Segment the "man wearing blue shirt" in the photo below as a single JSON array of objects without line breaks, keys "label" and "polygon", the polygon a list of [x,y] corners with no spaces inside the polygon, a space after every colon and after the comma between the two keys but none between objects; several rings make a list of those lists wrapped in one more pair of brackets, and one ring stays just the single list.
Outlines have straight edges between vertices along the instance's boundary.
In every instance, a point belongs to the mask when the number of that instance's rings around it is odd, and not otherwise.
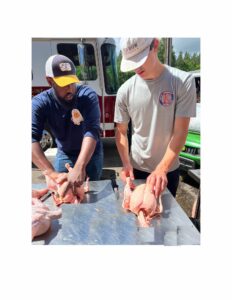
[{"label": "man wearing blue shirt", "polygon": [[[99,180],[101,175],[103,163],[103,149],[100,137],[100,109],[97,94],[88,86],[78,84],[79,81],[76,75],[76,69],[72,61],[68,58],[62,55],[53,55],[46,61],[46,78],[51,88],[33,97],[32,104],[32,161],[37,167],[48,174],[55,180],[60,177],[60,172],[66,172],[65,163],[69,163],[73,168],[66,176],[68,182],[68,186],[74,190],[84,182],[86,175],[92,180]],[[41,147],[39,142],[42,136],[44,126],[47,121],[50,129],[56,140],[57,148],[58,148],[54,167],[47,159]]]}]

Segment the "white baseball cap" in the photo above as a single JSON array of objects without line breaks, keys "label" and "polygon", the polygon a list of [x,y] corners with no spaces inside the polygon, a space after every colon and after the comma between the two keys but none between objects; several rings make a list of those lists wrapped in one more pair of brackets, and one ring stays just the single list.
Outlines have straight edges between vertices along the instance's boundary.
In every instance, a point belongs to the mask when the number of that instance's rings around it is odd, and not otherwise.
[{"label": "white baseball cap", "polygon": [[73,83],[77,83],[80,81],[79,80],[76,75],[76,69],[74,63],[67,57],[63,55],[54,55],[49,57],[46,63],[45,68],[46,77],[51,77],[55,81],[58,86],[63,87]]},{"label": "white baseball cap", "polygon": [[121,65],[121,72],[125,72],[137,69],[139,67],[144,64],[148,56],[150,50],[150,46],[154,38],[122,38],[121,41],[122,58]]}]

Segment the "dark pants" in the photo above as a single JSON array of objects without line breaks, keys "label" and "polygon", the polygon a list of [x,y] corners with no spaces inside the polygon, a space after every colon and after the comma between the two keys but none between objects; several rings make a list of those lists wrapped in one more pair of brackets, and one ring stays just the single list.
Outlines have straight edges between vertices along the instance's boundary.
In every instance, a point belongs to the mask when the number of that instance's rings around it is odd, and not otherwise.
[{"label": "dark pants", "polygon": [[[91,181],[95,181],[100,180],[101,174],[102,174],[103,162],[103,149],[97,153],[94,153],[86,167],[86,173],[89,178]],[[72,168],[75,164],[78,157],[78,155],[69,155],[58,151],[56,156],[55,163],[55,170],[58,172],[67,172],[67,170],[65,166],[66,163],[69,163]]]},{"label": "dark pants", "polygon": [[[168,183],[167,186],[168,190],[170,191],[174,198],[176,196],[176,192],[178,187],[179,181],[179,168],[177,168],[177,169],[173,171],[168,173],[167,176]],[[135,179],[146,179],[150,174],[150,173],[138,170],[137,169],[133,169]]]}]

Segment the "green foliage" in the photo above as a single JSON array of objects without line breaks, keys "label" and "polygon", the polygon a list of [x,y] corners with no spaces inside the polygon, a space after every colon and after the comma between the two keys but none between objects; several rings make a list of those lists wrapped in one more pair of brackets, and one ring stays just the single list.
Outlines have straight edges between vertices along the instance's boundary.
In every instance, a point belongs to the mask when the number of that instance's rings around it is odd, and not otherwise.
[{"label": "green foliage", "polygon": [[119,86],[120,86],[127,80],[135,74],[133,71],[129,72],[121,72],[120,67],[121,62],[122,58],[122,53],[121,50],[117,58],[117,68],[118,72]]},{"label": "green foliage", "polygon": [[187,52],[186,51],[184,55],[182,52],[180,52],[177,58],[174,66],[179,69],[186,71],[200,70],[200,54],[198,54],[194,53],[192,56]]},{"label": "green foliage", "polygon": [[158,52],[158,57],[161,62],[164,63],[165,55],[165,48],[164,39],[161,39],[160,42]]}]

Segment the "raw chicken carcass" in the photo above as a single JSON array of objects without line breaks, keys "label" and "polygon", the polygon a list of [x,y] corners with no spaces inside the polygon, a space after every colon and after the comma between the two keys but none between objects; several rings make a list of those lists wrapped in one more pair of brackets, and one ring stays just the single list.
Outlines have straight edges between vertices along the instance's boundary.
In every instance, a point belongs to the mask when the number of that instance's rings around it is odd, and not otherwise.
[{"label": "raw chicken carcass", "polygon": [[42,201],[38,199],[40,198],[48,192],[48,189],[45,189],[41,190],[32,190],[32,239],[37,236],[41,235],[48,231],[51,225],[51,220],[60,218],[62,213],[61,209],[53,210],[54,211],[50,210],[44,203],[43,205]]},{"label": "raw chicken carcass", "polygon": [[160,196],[157,200],[150,184],[141,184],[135,187],[131,184],[131,180],[127,178],[126,183],[124,190],[124,197],[122,207],[127,209],[135,213],[138,217],[139,225],[142,227],[149,227],[150,222],[153,217],[162,213],[163,209]]},{"label": "raw chicken carcass", "polygon": [[[80,187],[76,187],[76,195],[74,195],[70,187],[62,198],[60,195],[60,191],[65,189],[67,187],[68,183],[69,182],[65,181],[61,183],[57,183],[50,177],[49,176],[46,171],[44,173],[47,183],[49,190],[53,191],[53,198],[56,205],[58,206],[64,203],[75,203],[75,204],[79,203],[84,200],[85,196],[85,193],[89,191],[89,178],[87,178],[86,182],[81,186]],[[70,172],[72,169],[68,163],[66,163],[65,166]]]}]

